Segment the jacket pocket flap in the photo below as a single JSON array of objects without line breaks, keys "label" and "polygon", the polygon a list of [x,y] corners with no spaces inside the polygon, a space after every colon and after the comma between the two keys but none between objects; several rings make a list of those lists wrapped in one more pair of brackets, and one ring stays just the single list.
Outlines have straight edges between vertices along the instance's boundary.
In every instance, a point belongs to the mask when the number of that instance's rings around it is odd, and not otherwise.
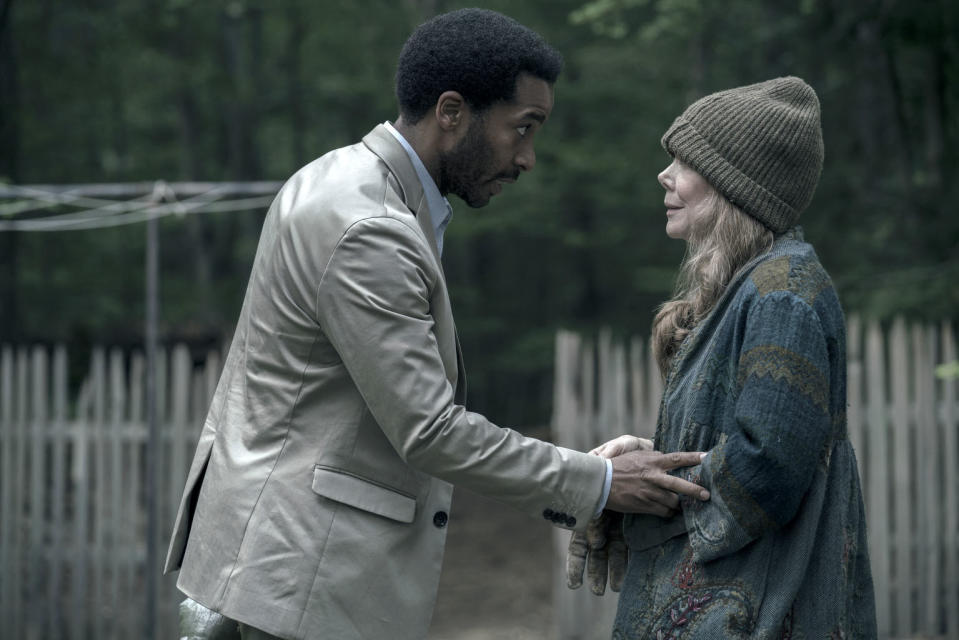
[{"label": "jacket pocket flap", "polygon": [[630,516],[632,520],[626,530],[627,544],[631,551],[642,551],[659,545],[674,537],[687,534],[684,515],[680,513],[668,519],[649,514],[634,514]]},{"label": "jacket pocket flap", "polygon": [[365,511],[401,522],[410,523],[414,521],[416,502],[414,498],[356,476],[339,471],[315,466],[313,475],[312,490],[319,495],[354,507]]}]

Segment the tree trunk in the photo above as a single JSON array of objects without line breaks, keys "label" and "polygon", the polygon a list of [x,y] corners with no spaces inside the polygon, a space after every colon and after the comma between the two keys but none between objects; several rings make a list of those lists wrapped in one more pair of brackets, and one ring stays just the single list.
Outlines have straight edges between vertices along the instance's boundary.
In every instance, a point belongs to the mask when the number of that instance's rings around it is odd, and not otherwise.
[{"label": "tree trunk", "polygon": [[285,54],[287,78],[287,102],[289,106],[289,112],[291,128],[291,153],[294,167],[299,167],[306,163],[306,156],[303,138],[306,128],[305,113],[302,96],[301,59],[301,49],[305,34],[305,22],[298,7],[290,6],[287,11],[287,15],[290,31]]},{"label": "tree trunk", "polygon": [[[229,103],[226,108],[227,118],[227,147],[229,155],[225,164],[230,168],[230,180],[250,180],[260,178],[260,168],[253,133],[256,129],[258,109],[255,104],[262,94],[262,84],[259,73],[262,32],[261,25],[261,11],[257,9],[247,9],[238,14],[228,12],[223,17],[224,52],[227,72],[232,81],[233,95],[228,97]],[[244,26],[249,26],[251,35],[249,47],[245,47]]]},{"label": "tree trunk", "polygon": [[[201,325],[212,325],[215,321],[215,312],[212,293],[212,262],[211,249],[206,239],[205,229],[210,225],[202,215],[187,215],[184,220],[187,232],[188,243],[193,265],[196,313]],[[188,74],[181,77],[177,98],[179,116],[180,150],[180,179],[187,181],[199,180],[206,176],[199,176],[200,152],[197,142],[202,128],[198,108]],[[194,55],[191,38],[186,25],[181,24],[173,37],[177,45],[170,55],[178,59],[180,67],[185,69]]]}]

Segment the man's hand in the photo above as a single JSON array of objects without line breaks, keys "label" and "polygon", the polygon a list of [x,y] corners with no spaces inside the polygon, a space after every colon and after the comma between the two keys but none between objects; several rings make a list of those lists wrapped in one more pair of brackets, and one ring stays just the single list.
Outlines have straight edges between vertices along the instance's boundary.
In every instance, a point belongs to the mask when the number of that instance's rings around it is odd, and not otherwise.
[{"label": "man's hand", "polygon": [[613,470],[612,482],[606,508],[625,513],[644,513],[667,517],[672,516],[679,507],[678,493],[705,501],[709,499],[709,492],[701,486],[667,474],[673,469],[694,466],[700,463],[703,454],[699,452],[675,452],[666,454],[654,451],[634,450],[612,458]]},{"label": "man's hand", "polygon": [[577,589],[582,585],[584,570],[591,591],[596,595],[604,595],[608,577],[610,590],[619,592],[625,576],[628,558],[628,552],[623,533],[622,513],[603,511],[601,515],[590,522],[585,533],[575,532],[571,535],[567,556],[567,586],[571,589]]}]

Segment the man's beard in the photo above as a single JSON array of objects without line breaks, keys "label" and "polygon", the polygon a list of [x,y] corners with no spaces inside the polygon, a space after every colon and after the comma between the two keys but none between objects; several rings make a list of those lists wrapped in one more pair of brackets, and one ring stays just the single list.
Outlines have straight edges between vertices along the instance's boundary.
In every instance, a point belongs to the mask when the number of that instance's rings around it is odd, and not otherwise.
[{"label": "man's beard", "polygon": [[486,124],[482,117],[476,117],[471,123],[464,138],[450,151],[440,155],[440,178],[439,189],[444,195],[450,193],[457,195],[471,207],[476,208],[484,206],[489,202],[490,194],[483,188],[487,183],[482,179],[491,167],[492,151],[486,137]]}]

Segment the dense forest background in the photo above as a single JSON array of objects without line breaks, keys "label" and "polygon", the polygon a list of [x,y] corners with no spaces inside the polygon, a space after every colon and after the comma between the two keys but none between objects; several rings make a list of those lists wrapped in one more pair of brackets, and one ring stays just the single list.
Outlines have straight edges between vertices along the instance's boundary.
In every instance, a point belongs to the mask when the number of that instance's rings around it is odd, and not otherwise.
[{"label": "dense forest background", "polygon": [[[538,167],[480,211],[454,200],[455,218],[447,234],[444,260],[470,380],[470,406],[507,425],[543,424],[549,418],[553,336],[560,326],[588,331],[610,326],[618,335],[646,335],[655,306],[669,294],[683,247],[665,237],[662,192],[655,175],[668,161],[659,136],[689,102],[709,92],[783,75],[800,75],[816,88],[822,102],[826,160],[823,178],[802,226],[836,281],[847,312],[885,321],[897,314],[937,321],[959,317],[959,4],[948,0],[724,0],[545,0],[460,2],[433,0],[0,0],[0,181],[17,184],[170,181],[281,180],[328,149],[358,141],[373,125],[396,116],[392,82],[396,56],[412,28],[435,13],[473,4],[503,11],[538,31],[564,54],[567,67],[556,88],[556,108],[538,140]],[[134,225],[100,230],[50,233],[0,232],[0,343],[66,343],[81,356],[90,344],[141,346],[144,308],[144,226]],[[186,341],[200,353],[229,337],[240,305],[264,211],[168,217],[161,222],[161,337],[165,342]]]}]

